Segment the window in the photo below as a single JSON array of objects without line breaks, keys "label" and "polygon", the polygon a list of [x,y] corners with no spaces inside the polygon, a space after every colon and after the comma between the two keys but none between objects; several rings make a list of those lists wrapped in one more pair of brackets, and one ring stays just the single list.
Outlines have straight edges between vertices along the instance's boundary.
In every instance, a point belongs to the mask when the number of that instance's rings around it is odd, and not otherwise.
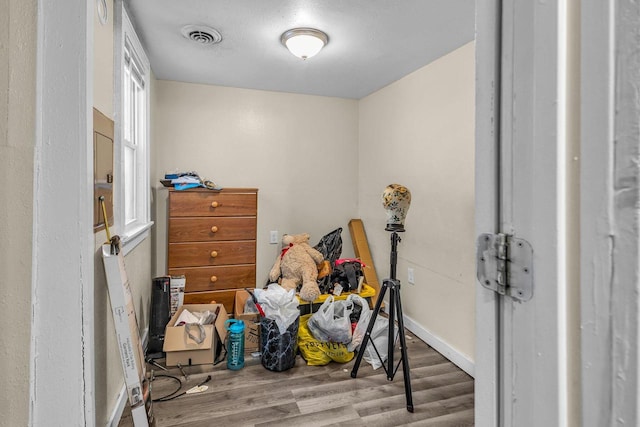
[{"label": "window", "polygon": [[116,205],[116,224],[124,243],[123,248],[125,254],[148,236],[148,231],[152,224],[150,220],[149,171],[149,87],[150,69],[148,60],[124,8],[121,10],[121,29],[118,46],[116,72],[116,91],[115,104],[120,114],[116,114],[116,174],[120,179],[116,184],[114,201]]}]

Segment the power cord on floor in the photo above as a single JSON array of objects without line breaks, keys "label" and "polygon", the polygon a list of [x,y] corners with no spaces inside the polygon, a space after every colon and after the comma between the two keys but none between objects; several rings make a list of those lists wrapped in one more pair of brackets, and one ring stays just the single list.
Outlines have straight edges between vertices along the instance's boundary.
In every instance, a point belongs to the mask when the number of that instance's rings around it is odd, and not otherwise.
[{"label": "power cord on floor", "polygon": [[[178,383],[177,389],[165,396],[156,399],[152,399],[152,402],[160,402],[169,401],[181,396],[185,395],[188,391],[179,392],[182,388],[182,381],[178,377],[166,374],[153,375],[153,370],[151,376],[151,381],[154,381],[156,378],[163,377],[171,379]],[[213,366],[217,365],[223,361],[224,361],[227,355],[227,351],[226,347],[223,342],[222,349],[219,355],[219,358],[214,361]],[[168,371],[167,369],[150,358],[147,358],[146,362],[165,370],[163,371]],[[211,376],[209,374],[206,379],[201,383],[193,388],[199,387],[205,384],[211,380]]]},{"label": "power cord on floor", "polygon": [[[165,396],[151,400],[154,402],[162,402],[169,401],[184,395],[188,392],[186,391],[179,392],[182,388],[182,384],[181,380],[177,377],[171,375],[163,374],[152,376],[152,381],[160,377],[164,377],[169,378],[178,382],[178,388],[171,393]],[[211,376],[209,374],[205,380],[200,383],[194,387],[199,387],[205,384],[211,380]]]}]

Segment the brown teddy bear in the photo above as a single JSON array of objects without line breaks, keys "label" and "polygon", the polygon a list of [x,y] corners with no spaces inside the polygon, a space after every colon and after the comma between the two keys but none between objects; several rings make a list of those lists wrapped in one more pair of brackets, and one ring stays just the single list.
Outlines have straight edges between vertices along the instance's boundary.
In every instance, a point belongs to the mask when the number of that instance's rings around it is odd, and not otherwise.
[{"label": "brown teddy bear", "polygon": [[320,290],[317,282],[318,268],[318,264],[322,263],[324,259],[323,255],[308,244],[310,235],[306,233],[294,235],[284,235],[282,240],[283,244],[282,252],[277,258],[270,272],[269,277],[270,281],[275,282],[281,277],[280,285],[286,290],[297,289],[298,285],[302,284],[299,294],[302,299],[310,302],[316,300],[320,294]]}]

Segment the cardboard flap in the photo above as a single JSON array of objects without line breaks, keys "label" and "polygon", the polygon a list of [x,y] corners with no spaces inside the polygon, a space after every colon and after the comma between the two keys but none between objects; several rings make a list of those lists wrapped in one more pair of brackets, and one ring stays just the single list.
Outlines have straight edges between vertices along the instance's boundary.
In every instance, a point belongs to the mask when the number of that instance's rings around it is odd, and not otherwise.
[{"label": "cardboard flap", "polygon": [[247,324],[260,322],[260,315],[257,313],[245,313],[244,311],[246,302],[251,298],[250,294],[245,290],[238,290],[235,297],[234,318],[242,320]]},{"label": "cardboard flap", "polygon": [[240,315],[244,314],[244,307],[246,302],[250,297],[249,291],[244,290],[236,290],[234,309],[234,316],[236,319]]},{"label": "cardboard flap", "polygon": [[227,330],[225,324],[229,317],[224,307],[224,305],[220,304],[220,310],[217,317],[215,321],[215,327],[218,334],[220,338],[221,342],[225,342],[227,334]]}]

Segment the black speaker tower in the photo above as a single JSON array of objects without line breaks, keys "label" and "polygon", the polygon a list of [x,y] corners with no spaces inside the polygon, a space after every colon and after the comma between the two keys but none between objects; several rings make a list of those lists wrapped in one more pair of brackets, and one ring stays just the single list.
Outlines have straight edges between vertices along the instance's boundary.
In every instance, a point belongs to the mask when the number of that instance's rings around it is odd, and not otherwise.
[{"label": "black speaker tower", "polygon": [[162,276],[152,279],[151,306],[151,314],[149,330],[149,343],[147,353],[150,357],[155,358],[163,357],[160,355],[153,357],[151,355],[157,353],[162,353],[165,335],[165,329],[170,319],[170,276]]}]

